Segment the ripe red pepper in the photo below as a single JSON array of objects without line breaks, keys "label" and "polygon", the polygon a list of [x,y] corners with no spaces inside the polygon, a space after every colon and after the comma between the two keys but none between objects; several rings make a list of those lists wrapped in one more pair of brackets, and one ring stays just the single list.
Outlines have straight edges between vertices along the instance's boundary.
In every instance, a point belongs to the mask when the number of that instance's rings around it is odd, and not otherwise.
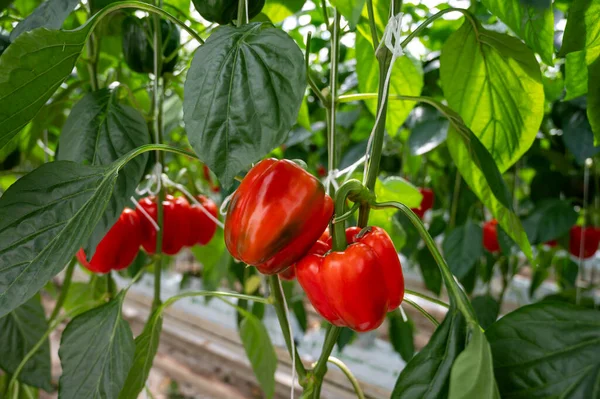
[{"label": "ripe red pepper", "polygon": [[225,242],[230,253],[237,259],[254,266],[263,274],[274,274],[282,271],[302,257],[317,240],[324,230],[333,214],[333,201],[325,192],[323,185],[316,178],[294,163],[287,160],[266,159],[255,165],[246,176],[232,197],[225,223]]},{"label": "ripe red pepper", "polygon": [[586,259],[590,258],[594,256],[600,243],[600,229],[593,227],[582,228],[581,226],[573,226],[570,231],[570,235],[569,252],[576,257]]},{"label": "ripe red pepper", "polygon": [[346,230],[346,236],[350,245],[343,251],[335,251],[327,253],[329,245],[321,246],[321,240],[317,242],[318,247],[313,247],[312,252],[295,265],[297,278],[315,309],[326,319],[336,326],[345,326],[360,332],[372,330],[380,326],[387,312],[397,308],[402,301],[404,294],[404,279],[398,255],[388,234],[382,228],[372,227],[362,230],[354,226]]},{"label": "ripe red pepper", "polygon": [[96,273],[107,273],[112,270],[121,270],[128,267],[133,261],[138,253],[142,238],[142,226],[138,215],[133,209],[125,208],[117,221],[106,234],[99,243],[91,260],[88,263],[84,250],[80,249],[76,256],[80,263],[89,270]]},{"label": "ripe red pepper", "polygon": [[[190,215],[191,211],[188,201],[183,197],[176,198],[171,195],[167,195],[163,204],[163,231],[162,252],[168,255],[175,255],[184,247],[190,236]],[[142,240],[142,245],[148,254],[154,254],[156,251],[156,230],[152,224],[142,212],[137,209],[138,215],[142,223],[144,234]],[[156,198],[152,197],[146,197],[139,201],[140,206],[151,216],[153,220],[157,221],[157,209]]]},{"label": "ripe red pepper", "polygon": [[498,252],[500,250],[500,246],[498,241],[497,228],[498,223],[496,219],[493,219],[483,224],[483,245],[485,249],[492,253]]},{"label": "ripe red pepper", "polygon": [[[184,245],[190,247],[196,244],[204,245],[208,244],[215,234],[217,226],[215,222],[196,204],[191,204],[189,211],[189,215],[190,233]],[[206,211],[214,217],[217,218],[217,207],[213,200],[199,194],[196,198]]]},{"label": "ripe red pepper", "polygon": [[419,190],[422,195],[422,200],[419,208],[412,208],[412,211],[416,214],[422,219],[427,210],[432,209],[434,202],[434,193],[431,189],[427,188],[419,188]]}]

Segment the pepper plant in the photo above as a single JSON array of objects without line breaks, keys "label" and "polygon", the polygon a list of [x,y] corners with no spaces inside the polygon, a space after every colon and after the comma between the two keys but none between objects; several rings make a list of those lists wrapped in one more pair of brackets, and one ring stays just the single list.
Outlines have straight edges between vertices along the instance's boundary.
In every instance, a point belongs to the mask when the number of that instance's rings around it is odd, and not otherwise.
[{"label": "pepper plant", "polygon": [[[275,309],[303,398],[319,398],[330,361],[342,368],[358,397],[365,397],[352,371],[330,353],[355,333],[376,329],[388,318],[392,345],[407,362],[390,394],[394,398],[600,398],[600,315],[593,297],[598,284],[593,269],[583,263],[598,250],[598,172],[595,161],[600,141],[600,3],[596,0],[472,0],[466,8],[443,2],[428,6],[416,0],[154,0],[150,2],[101,0],[8,0],[0,4],[0,294],[0,396],[12,399],[58,390],[58,398],[136,398],[145,387],[160,340],[164,312],[176,301],[193,296],[218,297],[238,310],[240,337],[265,397],[274,396],[277,357],[261,319],[264,305]],[[165,299],[160,277],[183,247],[190,247],[203,267],[204,291],[187,291]],[[326,332],[320,357],[311,366],[300,359],[290,329],[292,312],[300,321],[309,302],[323,318]],[[154,276],[153,310],[141,334],[135,338],[122,312],[128,291],[146,273]],[[413,306],[436,326],[428,343],[415,355],[411,322],[400,317],[398,305]],[[511,284],[524,269],[530,271],[529,304],[499,317]],[[64,323],[59,352],[62,375],[51,376],[49,335]],[[404,288],[408,265],[416,265],[429,294]],[[415,296],[448,309],[441,323],[413,300]],[[557,282],[558,292],[547,299],[535,295],[550,276]],[[289,289],[296,277],[308,300],[293,300]],[[80,264],[89,284],[71,281]],[[54,308],[46,316],[41,298],[54,297]],[[130,281],[128,286],[117,287],[112,278],[118,273]],[[86,293],[73,301],[76,285]],[[225,218],[222,223],[214,201],[219,202]]]}]

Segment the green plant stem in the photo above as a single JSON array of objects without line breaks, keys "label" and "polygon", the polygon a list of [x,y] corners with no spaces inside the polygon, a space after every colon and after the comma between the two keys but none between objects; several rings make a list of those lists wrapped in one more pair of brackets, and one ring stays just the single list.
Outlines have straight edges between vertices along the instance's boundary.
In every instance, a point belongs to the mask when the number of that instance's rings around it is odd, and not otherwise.
[{"label": "green plant stem", "polygon": [[326,2],[325,0],[321,0],[321,7],[324,19],[324,21],[328,28],[329,30],[329,19]]},{"label": "green plant stem", "polygon": [[248,23],[246,12],[246,1],[248,0],[238,0],[238,10],[237,15],[236,26],[239,27],[247,23]]},{"label": "green plant stem", "polygon": [[96,57],[95,53],[99,50],[95,45],[96,43],[95,39],[95,35],[91,34],[87,41],[87,49],[89,61],[87,62],[88,72],[90,76],[90,83],[92,91],[97,91],[99,87],[98,79],[97,74],[97,66]]},{"label": "green plant stem", "polygon": [[328,324],[323,347],[319,358],[313,371],[313,374],[316,380],[315,384],[315,388],[313,392],[313,398],[320,398],[320,391],[323,379],[327,371],[327,361],[333,349],[342,330],[341,328]]},{"label": "green plant stem", "polygon": [[184,298],[202,296],[212,296],[225,298],[228,297],[267,304],[272,304],[272,301],[270,299],[257,296],[248,295],[240,294],[236,292],[216,291],[198,290],[200,291],[190,291],[179,294],[171,297],[164,301],[164,303],[160,306],[160,310],[163,310],[177,301]]},{"label": "green plant stem", "polygon": [[445,308],[449,308],[449,305],[442,301],[431,297],[416,291],[405,289],[405,293],[428,301],[432,303],[436,304]]},{"label": "green plant stem", "polygon": [[[328,148],[328,171],[334,170],[337,164],[337,149],[335,144],[336,128],[337,104],[335,100],[337,96],[338,80],[339,55],[340,41],[340,27],[341,15],[336,8],[334,10],[333,23],[331,39],[331,46],[330,57],[331,61],[330,76],[330,94],[326,104],[326,112],[328,139],[327,138]],[[329,191],[330,195],[334,196],[334,185],[330,183]]]},{"label": "green plant stem", "polygon": [[377,49],[379,45],[379,41],[378,36],[375,20],[373,2],[372,0],[366,0],[367,9],[370,29],[373,45],[374,48]]},{"label": "green plant stem", "polygon": [[441,254],[437,246],[420,219],[412,210],[405,205],[401,203],[393,201],[379,203],[371,203],[371,207],[375,209],[395,208],[403,212],[415,227],[434,258],[439,268],[445,282],[446,287],[450,296],[451,300],[455,302],[458,308],[465,317],[470,326],[478,326],[477,318],[470,302],[464,292],[456,282],[445,260]]},{"label": "green plant stem", "polygon": [[456,223],[460,190],[462,178],[457,168],[456,172],[454,188],[452,199],[450,219],[449,222],[449,229],[453,229]]},{"label": "green plant stem", "polygon": [[292,339],[286,310],[283,299],[283,294],[280,289],[279,278],[277,275],[271,275],[268,279],[273,300],[273,304],[275,308],[278,319],[290,356],[295,356],[295,366],[298,376],[300,384],[304,387],[306,380],[307,372],[295,347],[292,347]]},{"label": "green plant stem", "polygon": [[[154,139],[156,144],[162,144],[163,138],[163,113],[164,89],[161,91],[160,79],[162,68],[162,35],[159,14],[154,14],[153,18],[154,26],[153,39],[154,55],[154,74],[152,104],[153,104],[153,127],[155,135]],[[159,227],[156,236],[156,243],[154,275],[154,297],[152,307],[152,311],[156,310],[161,304],[161,275],[163,263],[162,245],[164,236],[164,210],[163,203],[165,199],[165,189],[161,183],[157,201],[157,223]],[[164,162],[163,152],[156,150],[156,160],[161,166],[160,170],[162,174]],[[159,179],[163,177],[158,176]],[[159,3],[159,9],[161,4]]]},{"label": "green plant stem", "polygon": [[405,297],[403,301],[409,304],[415,308],[417,310],[424,316],[429,320],[430,320],[435,327],[439,326],[439,322],[429,313],[423,308],[415,302]]},{"label": "green plant stem", "polygon": [[76,259],[73,259],[68,265],[65,272],[65,276],[63,282],[60,293],[57,299],[55,306],[51,315],[49,319],[49,323],[52,323],[56,318],[60,312],[61,309],[69,290],[74,270],[76,263]]},{"label": "green plant stem", "polygon": [[307,81],[314,93],[320,101],[323,107],[327,107],[328,103],[329,103],[310,74],[310,68],[309,59],[311,44],[312,33],[308,31],[307,38],[305,56],[305,68],[307,76]]},{"label": "green plant stem", "polygon": [[344,373],[351,383],[353,387],[358,399],[365,399],[364,394],[360,386],[358,381],[351,371],[340,359],[330,356],[327,361],[335,365]]}]

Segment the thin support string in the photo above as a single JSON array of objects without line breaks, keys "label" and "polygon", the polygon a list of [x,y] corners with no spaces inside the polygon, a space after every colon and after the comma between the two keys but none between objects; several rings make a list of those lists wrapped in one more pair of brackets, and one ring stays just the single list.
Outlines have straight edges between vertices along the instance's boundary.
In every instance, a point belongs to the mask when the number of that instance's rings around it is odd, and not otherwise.
[{"label": "thin support string", "polygon": [[198,206],[205,215],[218,226],[222,229],[224,229],[224,225],[219,219],[214,216],[182,185],[174,182],[169,179],[167,175],[163,174],[162,179],[165,186],[171,186],[176,188],[189,198],[194,205]]},{"label": "thin support string", "polygon": [[132,195],[130,199],[133,203],[134,204],[136,209],[141,212],[144,216],[152,225],[155,229],[157,231],[161,230],[159,226],[156,222],[147,212]]},{"label": "thin support string", "polygon": [[327,175],[323,182],[324,187],[325,186],[326,192],[329,196],[330,195],[330,191],[332,185],[335,191],[339,190],[339,185],[337,181],[337,177],[339,172],[337,169],[332,169],[334,170],[329,170]]},{"label": "thin support string", "polygon": [[246,0],[244,1],[245,9],[246,20],[249,24],[250,19],[249,21],[248,3],[248,0]]},{"label": "thin support string", "polygon": [[158,161],[153,168],[152,174],[146,176],[147,181],[146,186],[140,189],[136,189],[136,194],[143,196],[147,195],[156,196],[160,191],[162,187],[161,177],[162,173],[162,166]]},{"label": "thin support string", "polygon": [[296,355],[295,357],[296,351],[295,344],[292,327],[291,325],[289,312],[287,302],[283,288],[280,278],[277,278],[279,290],[282,296],[283,300],[284,309],[286,316],[289,331],[289,335],[291,347],[292,363],[292,378],[290,398],[294,399],[295,388],[296,370],[295,371],[296,363]]},{"label": "thin support string", "polygon": [[399,309],[404,323],[408,322],[408,318],[401,304],[399,307]]},{"label": "thin support string", "polygon": [[[588,207],[589,185],[589,172],[592,165],[592,160],[588,158],[585,162],[584,171],[584,196],[583,201],[584,219],[580,237],[580,244],[578,260],[578,277],[580,281],[584,280],[584,265],[583,254],[585,246],[586,236],[584,233],[586,226],[587,213]],[[580,304],[581,288],[581,284],[576,283],[576,304],[579,305]]]},{"label": "thin support string", "polygon": [[219,211],[222,216],[228,215],[227,214],[227,210],[229,203],[231,200],[235,192],[232,193],[226,197],[224,199],[220,207]]},{"label": "thin support string", "polygon": [[[401,23],[403,14],[393,15],[394,11],[392,9],[392,16],[389,20],[384,32],[383,37],[378,47],[375,51],[376,55],[383,45],[392,53],[392,57],[386,76],[384,83],[382,97],[383,99],[387,98],[392,70],[395,63],[396,59],[404,54],[404,52],[401,46]],[[364,170],[364,178],[366,181],[367,175],[367,170],[369,162],[369,156],[376,130],[382,115],[386,101],[381,101],[369,139],[366,150]]]}]

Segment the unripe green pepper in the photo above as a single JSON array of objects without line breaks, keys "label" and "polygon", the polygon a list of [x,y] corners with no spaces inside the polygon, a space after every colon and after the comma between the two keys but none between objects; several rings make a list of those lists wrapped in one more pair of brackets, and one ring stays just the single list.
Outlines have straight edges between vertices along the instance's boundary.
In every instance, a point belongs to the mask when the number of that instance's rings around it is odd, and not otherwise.
[{"label": "unripe green pepper", "polygon": [[[192,0],[196,9],[203,18],[211,22],[215,22],[222,25],[228,24],[237,18],[239,0]],[[260,13],[265,4],[265,0],[248,0],[248,19],[250,20]]]},{"label": "unripe green pepper", "polygon": [[[154,70],[154,59],[153,34],[154,22],[152,17],[139,18],[132,16],[124,18],[122,29],[123,35],[123,50],[124,58],[128,66],[134,71],[140,73],[152,73]],[[160,22],[162,39],[162,54],[164,58],[161,75],[165,73],[172,73],[176,64],[178,56],[177,54],[167,61],[168,58],[176,52],[180,44],[180,31],[178,27],[170,21],[162,19]]]}]

